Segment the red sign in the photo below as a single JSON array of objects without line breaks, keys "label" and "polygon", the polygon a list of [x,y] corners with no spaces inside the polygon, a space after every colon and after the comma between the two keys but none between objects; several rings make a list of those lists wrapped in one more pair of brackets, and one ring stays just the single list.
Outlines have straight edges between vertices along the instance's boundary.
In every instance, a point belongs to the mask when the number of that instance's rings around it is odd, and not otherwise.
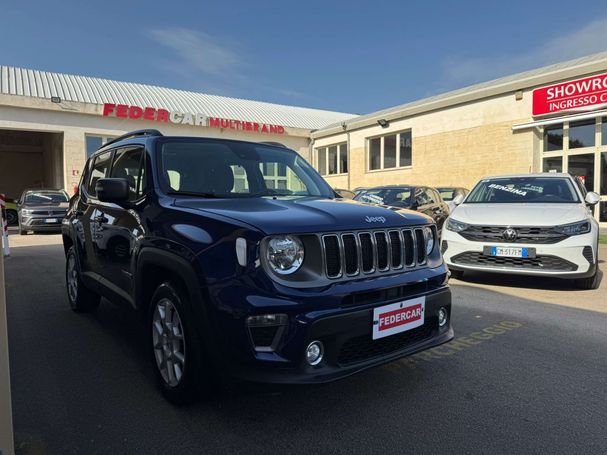
[{"label": "red sign", "polygon": [[213,128],[229,129],[255,133],[274,134],[285,134],[285,130],[284,126],[267,124],[247,121],[211,117],[207,118],[204,114],[175,111],[169,111],[165,109],[159,109],[148,107],[131,106],[127,105],[106,103],[103,107],[103,116],[135,120],[143,120],[197,126],[207,126]]},{"label": "red sign", "polygon": [[421,304],[396,310],[381,314],[379,318],[379,331],[385,330],[409,323],[421,319],[422,315],[422,308]]},{"label": "red sign", "polygon": [[218,128],[238,130],[242,131],[255,132],[270,134],[285,134],[285,128],[279,125],[263,124],[253,122],[210,117],[208,120],[208,127]]},{"label": "red sign", "polygon": [[587,111],[607,106],[607,74],[603,74],[586,78],[553,85],[537,89],[533,91],[533,116],[537,116],[556,113],[566,111]]}]

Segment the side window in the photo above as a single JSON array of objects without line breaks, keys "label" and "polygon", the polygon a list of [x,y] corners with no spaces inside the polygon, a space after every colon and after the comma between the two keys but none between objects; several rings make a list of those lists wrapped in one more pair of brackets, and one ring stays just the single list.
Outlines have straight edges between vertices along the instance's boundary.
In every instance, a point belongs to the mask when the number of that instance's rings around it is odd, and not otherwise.
[{"label": "side window", "polygon": [[110,176],[114,178],[123,178],[127,180],[129,189],[129,200],[136,200],[144,193],[146,181],[145,169],[143,165],[144,158],[143,148],[127,148],[116,150],[115,155]]},{"label": "side window", "polygon": [[95,157],[90,173],[90,177],[86,187],[87,192],[92,196],[96,197],[96,193],[95,186],[98,179],[107,177],[109,173],[109,169],[111,162],[111,150]]}]

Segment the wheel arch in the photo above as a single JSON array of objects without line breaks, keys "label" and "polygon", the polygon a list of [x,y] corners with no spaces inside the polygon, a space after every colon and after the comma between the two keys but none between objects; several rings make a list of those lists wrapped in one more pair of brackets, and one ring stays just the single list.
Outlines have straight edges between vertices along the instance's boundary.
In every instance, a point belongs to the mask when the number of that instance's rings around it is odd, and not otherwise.
[{"label": "wheel arch", "polygon": [[[190,304],[203,301],[202,288],[206,287],[206,283],[195,270],[193,265],[186,259],[173,253],[152,247],[146,247],[139,252],[135,276],[134,301],[136,309],[146,311],[156,288],[165,281],[169,281],[181,291],[185,293],[189,299]],[[191,305],[195,307],[203,305]]]}]

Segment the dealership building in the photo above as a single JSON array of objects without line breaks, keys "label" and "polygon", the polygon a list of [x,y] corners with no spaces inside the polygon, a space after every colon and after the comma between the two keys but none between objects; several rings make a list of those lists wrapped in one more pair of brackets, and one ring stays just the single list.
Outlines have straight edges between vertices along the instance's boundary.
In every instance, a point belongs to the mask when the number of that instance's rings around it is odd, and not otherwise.
[{"label": "dealership building", "polygon": [[[147,128],[156,128],[166,135],[202,136],[277,143],[293,149],[310,161],[310,132],[333,123],[351,119],[355,115],[190,92],[134,83],[0,66],[0,192],[16,199],[24,188],[64,188],[71,193],[78,182],[87,157],[107,141],[130,131]],[[266,171],[280,173],[280,168]],[[280,181],[280,175],[275,178],[267,181]]]},{"label": "dealership building", "polygon": [[482,176],[502,174],[540,172],[568,172],[580,177],[589,191],[601,194],[601,202],[593,214],[602,222],[607,222],[607,53],[602,53],[506,77],[361,116],[326,127],[312,133],[314,165],[332,186],[343,188],[366,187],[389,184],[425,184],[433,186],[455,186],[471,188]]},{"label": "dealership building", "polygon": [[589,191],[601,194],[601,204],[595,208],[595,217],[607,223],[607,53],[601,53],[491,81],[364,115],[356,115],[231,98],[125,82],[0,66],[0,191],[14,197],[23,187],[64,187],[70,192],[76,184],[87,156],[104,142],[128,131],[144,128],[157,128],[165,134],[217,137],[279,143],[297,151],[312,163],[333,187],[349,189],[389,184],[424,184],[432,186],[457,186],[470,188],[483,176],[509,173],[550,172],[569,172],[580,177]]}]

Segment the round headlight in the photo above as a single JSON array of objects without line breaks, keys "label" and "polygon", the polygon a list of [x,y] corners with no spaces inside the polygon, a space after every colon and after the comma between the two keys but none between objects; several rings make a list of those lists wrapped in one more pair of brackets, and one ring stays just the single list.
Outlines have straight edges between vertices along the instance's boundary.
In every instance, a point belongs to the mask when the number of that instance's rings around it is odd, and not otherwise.
[{"label": "round headlight", "polygon": [[434,231],[431,227],[427,226],[424,229],[424,235],[426,243],[426,256],[430,255],[434,248],[435,244],[435,240]]},{"label": "round headlight", "polygon": [[286,235],[284,236],[277,236],[270,238],[267,244],[267,259],[270,266],[275,273],[283,275],[292,274],[300,268],[303,262],[304,256],[304,248],[302,243],[297,237]]}]

